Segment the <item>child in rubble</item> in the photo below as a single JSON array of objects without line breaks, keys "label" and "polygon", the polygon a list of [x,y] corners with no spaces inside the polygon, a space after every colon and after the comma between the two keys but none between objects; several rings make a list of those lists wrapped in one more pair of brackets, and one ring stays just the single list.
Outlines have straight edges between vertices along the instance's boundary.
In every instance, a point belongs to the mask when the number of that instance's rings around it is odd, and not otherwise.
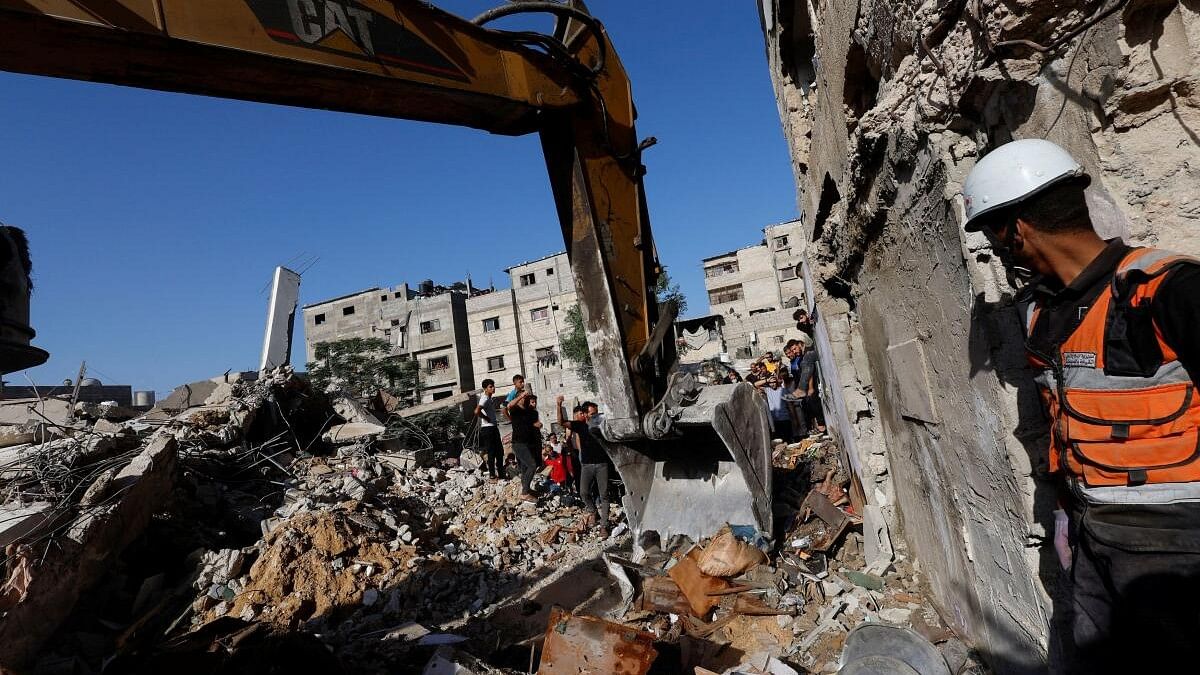
[{"label": "child in rubble", "polygon": [[574,479],[575,473],[578,469],[574,466],[570,456],[556,450],[548,445],[545,450],[544,465],[550,468],[548,488],[548,492],[555,493],[564,492],[569,493],[574,492]]}]

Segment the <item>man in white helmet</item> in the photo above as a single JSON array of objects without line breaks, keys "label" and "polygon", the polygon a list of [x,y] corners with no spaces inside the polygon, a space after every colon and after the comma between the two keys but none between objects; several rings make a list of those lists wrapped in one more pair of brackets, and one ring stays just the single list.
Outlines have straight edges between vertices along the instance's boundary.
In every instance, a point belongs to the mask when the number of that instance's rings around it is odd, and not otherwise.
[{"label": "man in white helmet", "polygon": [[1032,139],[1001,145],[978,162],[964,184],[968,231],[983,231],[1011,273],[1025,281],[1027,352],[1051,420],[1050,470],[1063,478],[1055,541],[1063,567],[1070,572],[1075,650],[1072,673],[1159,672],[1192,652],[1200,631],[1200,397],[1194,386],[1200,374],[1200,261],[1158,249],[1129,247],[1118,239],[1104,241],[1094,230],[1083,194],[1090,177],[1066,151],[1049,141]]}]

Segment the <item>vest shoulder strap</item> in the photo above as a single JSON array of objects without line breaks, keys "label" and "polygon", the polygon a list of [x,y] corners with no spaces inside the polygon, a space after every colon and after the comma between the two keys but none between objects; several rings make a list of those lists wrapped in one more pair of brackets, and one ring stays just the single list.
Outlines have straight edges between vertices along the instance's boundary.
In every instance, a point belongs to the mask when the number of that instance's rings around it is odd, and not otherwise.
[{"label": "vest shoulder strap", "polygon": [[1192,256],[1163,249],[1151,248],[1136,248],[1120,263],[1113,278],[1123,280],[1133,277],[1153,278],[1162,274],[1180,264],[1189,264],[1200,265],[1200,259]]}]

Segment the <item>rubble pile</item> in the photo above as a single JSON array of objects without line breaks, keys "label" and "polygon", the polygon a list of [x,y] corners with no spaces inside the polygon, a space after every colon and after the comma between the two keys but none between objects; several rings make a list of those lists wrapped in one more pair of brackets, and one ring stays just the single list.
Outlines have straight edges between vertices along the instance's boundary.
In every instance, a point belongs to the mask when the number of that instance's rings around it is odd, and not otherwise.
[{"label": "rubble pile", "polygon": [[847,636],[862,625],[892,626],[942,654],[950,673],[986,673],[943,623],[927,597],[921,576],[900,550],[893,550],[890,539],[866,541],[862,532],[863,518],[855,507],[854,486],[837,445],[828,439],[810,439],[793,445],[777,443],[774,449],[777,542],[769,542],[750,528],[731,526],[698,544],[681,537],[666,543],[644,536],[638,558],[619,560],[637,587],[636,601],[614,618],[622,624],[654,634],[662,657],[678,660],[677,673],[825,673],[839,671]]},{"label": "rubble pile", "polygon": [[955,673],[980,672],[926,599],[919,575],[861,497],[839,447],[826,437],[774,446],[775,533],[733,523],[699,543],[679,535],[663,542],[651,530],[632,537],[619,504],[613,504],[609,536],[585,521],[579,500],[568,492],[543,494],[535,504],[520,500],[517,480],[488,481],[474,452],[462,450],[462,429],[453,412],[388,413],[385,420],[349,398],[316,392],[287,368],[260,374],[232,374],[182,387],[149,412],[129,420],[82,409],[58,422],[40,422],[40,440],[6,448],[0,476],[6,556],[0,598],[0,665],[25,673],[271,672],[290,663],[295,673],[320,664],[323,672],[388,673],[396,672],[575,673],[582,666],[607,672],[836,672],[849,636],[863,625],[891,626],[943,656]]}]

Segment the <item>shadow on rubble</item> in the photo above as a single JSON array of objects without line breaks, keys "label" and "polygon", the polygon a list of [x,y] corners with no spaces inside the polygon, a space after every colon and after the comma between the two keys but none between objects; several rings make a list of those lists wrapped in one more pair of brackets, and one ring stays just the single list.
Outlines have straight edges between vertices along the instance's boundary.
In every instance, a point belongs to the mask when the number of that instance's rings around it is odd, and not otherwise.
[{"label": "shadow on rubble", "polygon": [[[1011,303],[986,301],[980,293],[973,304],[969,348],[972,377],[983,371],[990,371],[1005,385],[1016,392],[1018,421],[1011,433],[1021,444],[1027,456],[1034,488],[1033,505],[1034,532],[1040,530],[1042,536],[1036,541],[1039,551],[1038,577],[1053,603],[1050,621],[1050,672],[1060,672],[1062,664],[1071,662],[1069,580],[1063,573],[1053,546],[1054,514],[1059,495],[1055,480],[1049,475],[1048,459],[1049,425],[1037,386],[1033,379],[1035,373],[1027,365],[1024,348],[1024,334],[1018,309]],[[989,663],[999,673],[1033,672],[1016,665],[1027,662],[1022,659],[1012,662],[1011,655],[985,653]],[[980,607],[980,611],[991,631],[1003,630],[1012,620],[996,617],[991,607]],[[1007,636],[1021,641],[1007,644],[1029,643],[1028,637]]]}]

